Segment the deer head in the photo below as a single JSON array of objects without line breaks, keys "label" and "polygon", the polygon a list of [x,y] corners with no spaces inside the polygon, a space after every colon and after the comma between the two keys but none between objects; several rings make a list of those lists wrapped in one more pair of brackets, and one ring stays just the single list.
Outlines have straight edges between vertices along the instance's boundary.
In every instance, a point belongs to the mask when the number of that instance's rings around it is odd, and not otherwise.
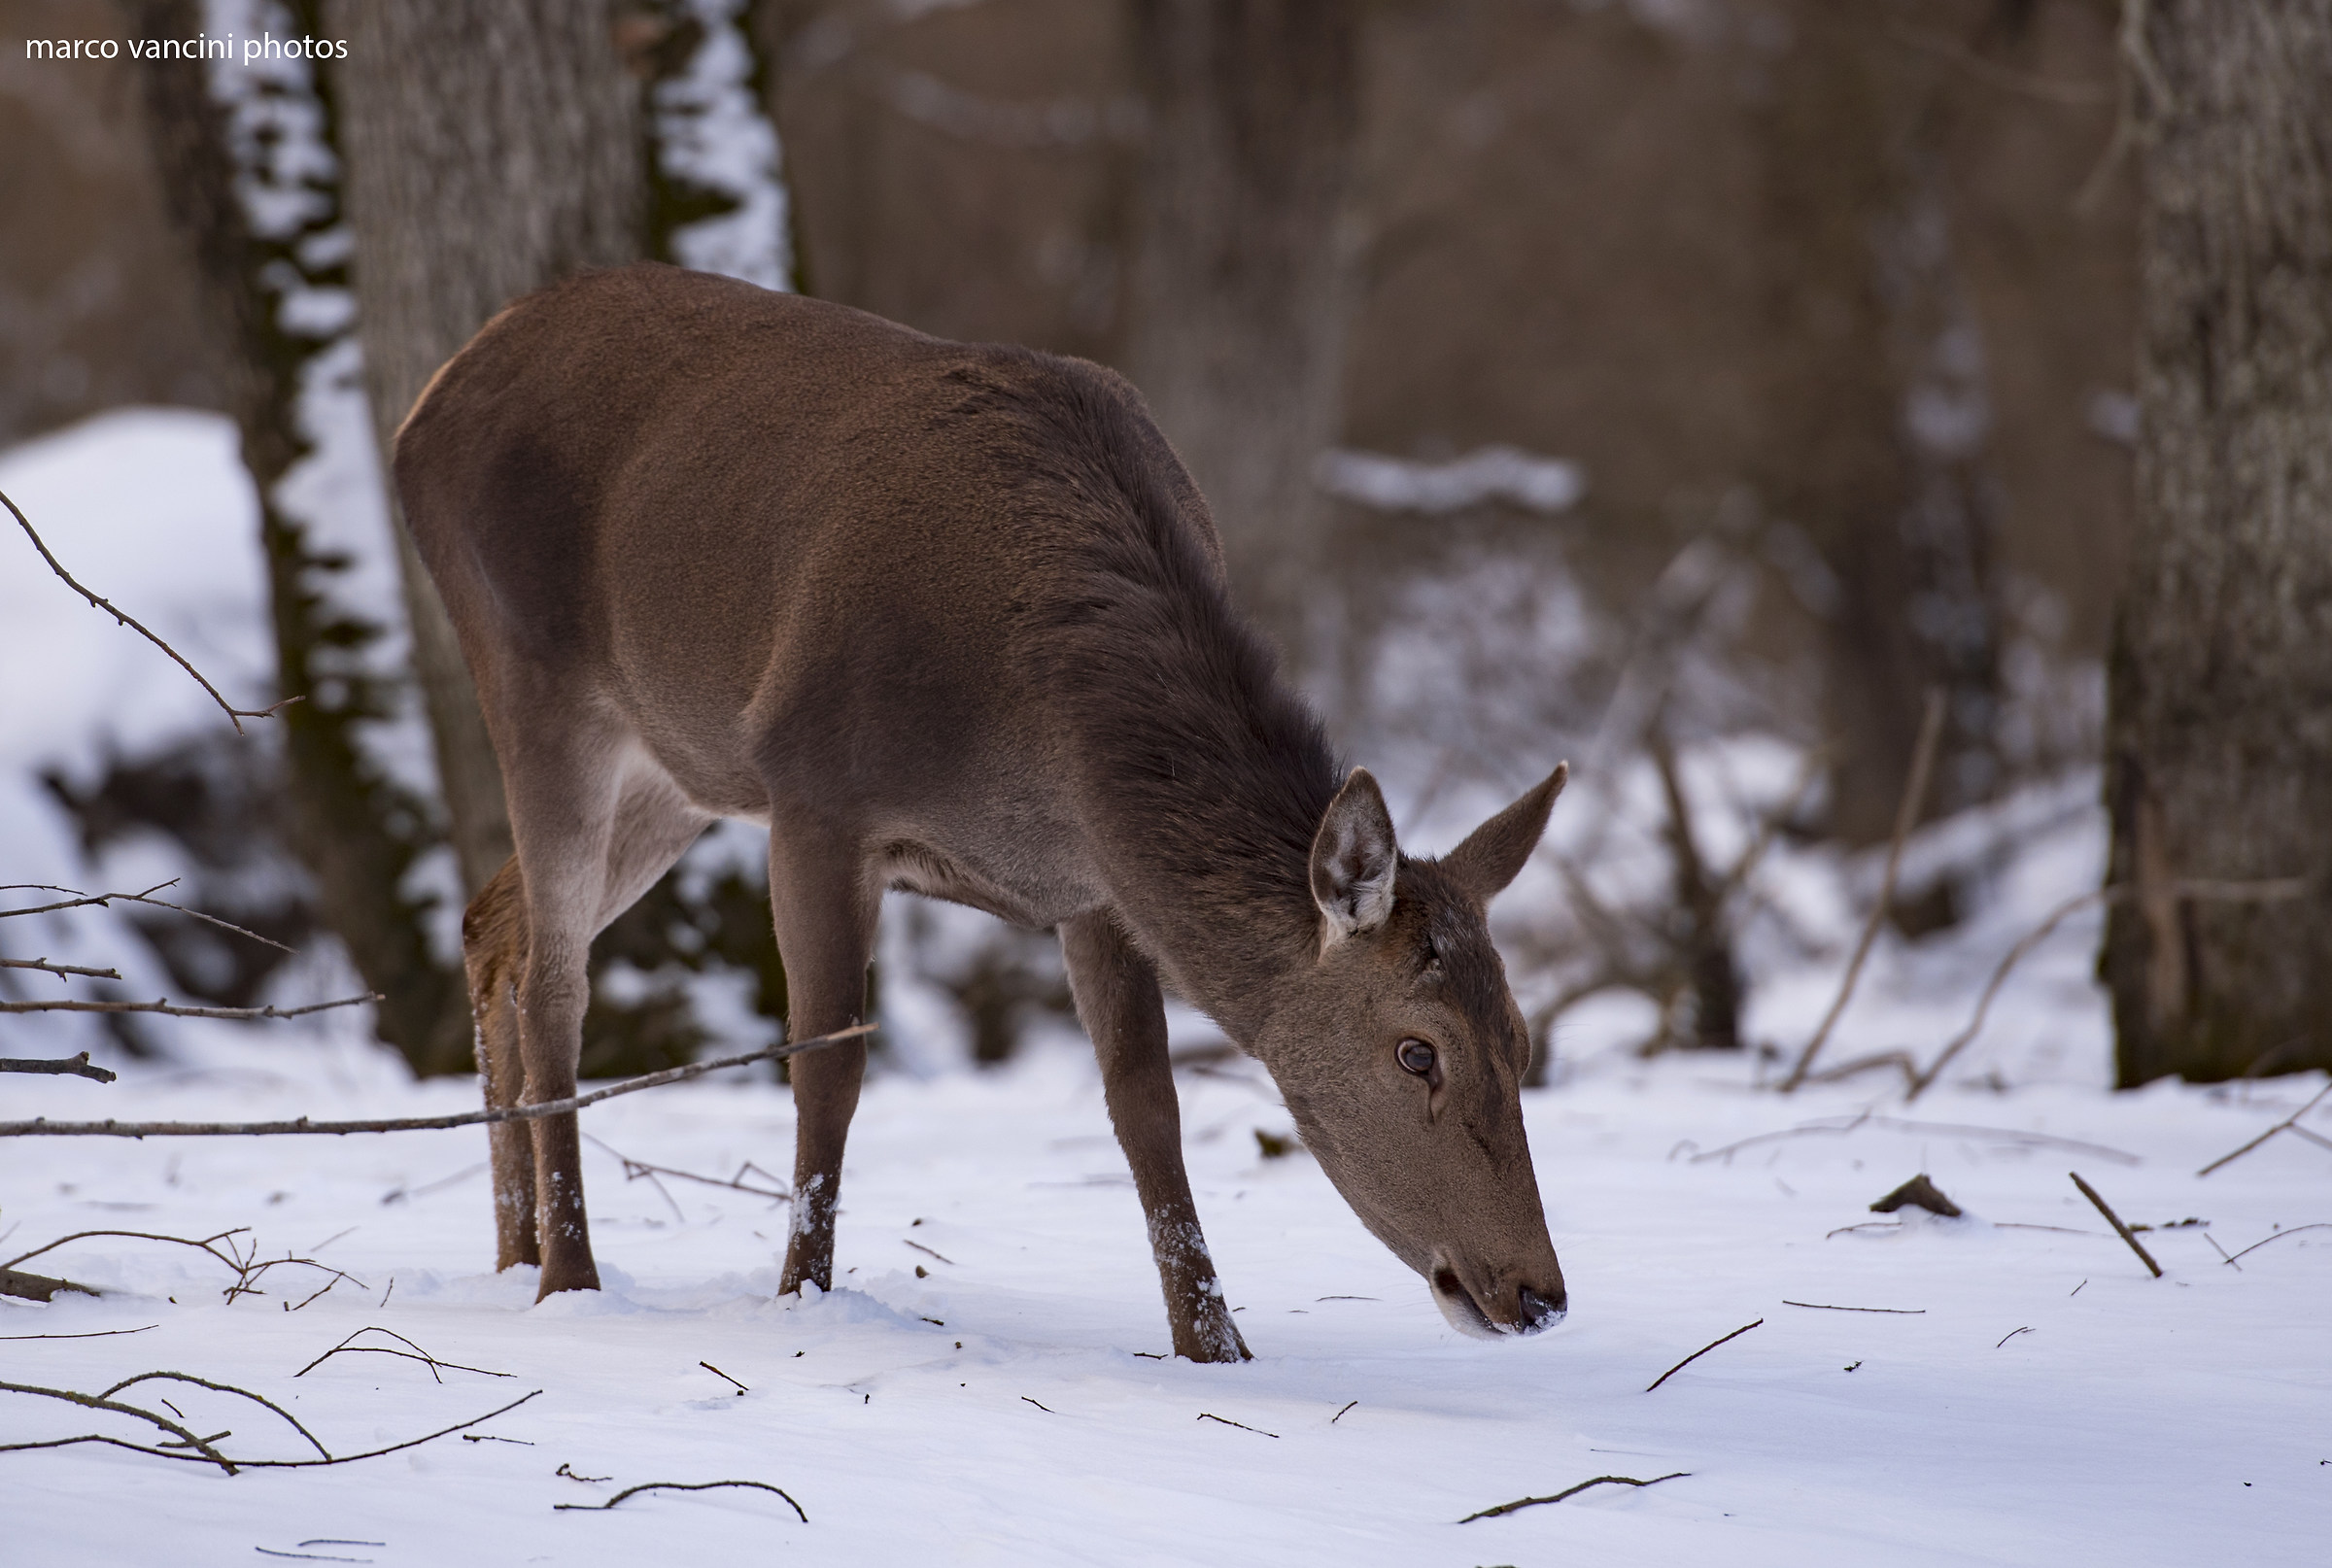
[{"label": "deer head", "polygon": [[1514,878],[1534,849],[1568,772],[1564,765],[1437,861],[1402,855],[1378,783],[1356,768],[1325,810],[1311,850],[1310,882],[1320,925],[1316,957],[1286,977],[1252,1045],[1274,1076],[1310,1150],[1368,1229],[1425,1279],[1434,1301],[1453,1327],[1479,1338],[1536,1333],[1560,1321],[1567,1309],[1564,1282],[1546,1226],[1518,1099],[1530,1043],[1487,927],[1486,904]]}]

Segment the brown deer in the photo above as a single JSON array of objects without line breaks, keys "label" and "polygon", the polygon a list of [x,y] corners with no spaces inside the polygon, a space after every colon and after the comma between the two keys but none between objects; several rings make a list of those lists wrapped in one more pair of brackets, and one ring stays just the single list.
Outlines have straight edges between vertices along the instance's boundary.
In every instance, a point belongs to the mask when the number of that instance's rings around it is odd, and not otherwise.
[{"label": "brown deer", "polygon": [[[1452,1324],[1482,1337],[1545,1329],[1566,1306],[1517,1101],[1528,1046],[1484,912],[1533,851],[1566,773],[1562,767],[1439,860],[1404,857],[1374,778],[1340,774],[1318,721],[1279,678],[1266,645],[1234,610],[1209,509],[1129,383],[1096,365],[1016,348],[943,342],[847,308],[653,264],[583,275],[507,308],[435,376],[397,435],[394,471],[406,521],[456,626],[503,771],[517,853],[468,907],[463,939],[489,1104],[551,1101],[575,1091],[589,942],[722,816],[767,826],[772,909],[797,1040],[858,1022],[882,891],[906,888],[1060,934],[1078,1011],[1096,1047],[1110,1113],[1145,1208],[1178,1355],[1214,1362],[1248,1356],[1209,1258],[1183,1160],[1161,988],[1189,999],[1272,1072],[1309,1149],[1368,1228],[1422,1277]],[[573,1115],[493,1129],[498,1267],[539,1262],[541,1293],[596,1288]],[[839,1176],[866,1059],[862,1040],[795,1058],[795,1200],[781,1289],[830,1285]]]}]

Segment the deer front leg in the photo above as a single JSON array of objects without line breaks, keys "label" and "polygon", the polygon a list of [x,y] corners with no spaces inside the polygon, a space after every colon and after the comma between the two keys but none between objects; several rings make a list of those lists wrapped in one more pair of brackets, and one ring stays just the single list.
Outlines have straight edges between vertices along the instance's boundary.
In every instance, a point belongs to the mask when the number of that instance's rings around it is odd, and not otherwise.
[{"label": "deer front leg", "polygon": [[[772,823],[770,868],[773,926],[787,980],[789,1038],[803,1040],[863,1022],[879,897],[848,836],[824,822]],[[796,1294],[806,1281],[831,1289],[839,1182],[848,1130],[859,1097],[867,1056],[863,1037],[790,1059],[790,1075],[798,1119],[792,1220],[779,1294]]]},{"label": "deer front leg", "polygon": [[1179,1105],[1169,1059],[1164,1006],[1153,965],[1133,947],[1106,911],[1065,921],[1059,929],[1077,1009],[1096,1048],[1112,1122],[1135,1178],[1160,1277],[1176,1355],[1202,1362],[1234,1362],[1251,1358],[1232,1318],[1203,1237],[1188,1183],[1181,1145]]}]

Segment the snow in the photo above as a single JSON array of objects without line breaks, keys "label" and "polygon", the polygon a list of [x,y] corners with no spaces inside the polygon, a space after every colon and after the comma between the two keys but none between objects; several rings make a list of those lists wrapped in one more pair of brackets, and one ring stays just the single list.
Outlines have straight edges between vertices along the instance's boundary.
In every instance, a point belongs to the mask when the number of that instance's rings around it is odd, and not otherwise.
[{"label": "snow", "polygon": [[1553,514],[1568,511],[1585,495],[1586,480],[1580,465],[1568,460],[1535,456],[1506,445],[1491,445],[1450,461],[1434,462],[1404,460],[1374,453],[1336,448],[1320,455],[1316,477],[1326,492],[1380,510],[1441,514],[1464,510],[1492,500],[1503,500],[1529,511]]},{"label": "snow", "polygon": [[[2323,1153],[2285,1137],[2202,1181],[2192,1172],[2299,1106],[2306,1079],[2224,1094],[2166,1086],[2121,1098],[2075,1086],[1939,1094],[1894,1122],[1695,1159],[1732,1141],[1866,1108],[1869,1093],[1755,1094],[1735,1063],[1615,1060],[1526,1099],[1540,1179],[1574,1301],[1567,1324],[1534,1340],[1484,1346],[1450,1332],[1416,1280],[1364,1233],[1308,1157],[1262,1160],[1251,1131],[1288,1128],[1260,1074],[1182,1077],[1192,1182],[1254,1363],[1221,1368],[1142,1358],[1168,1346],[1142,1224],[1089,1064],[1047,1050],[999,1073],[872,1083],[846,1163],[836,1292],[804,1302],[773,1299],[786,1213],[762,1198],[672,1179],[625,1181],[615,1155],[725,1178],[744,1160],[785,1171],[792,1111],[767,1083],[680,1086],[587,1112],[586,1178],[605,1290],[533,1305],[531,1273],[493,1276],[482,1131],[343,1140],[17,1142],[0,1148],[10,1255],[80,1228],[119,1227],[196,1237],[246,1224],[265,1253],[315,1256],[354,1277],[292,1312],[327,1276],[285,1268],[229,1307],[226,1269],[184,1248],[115,1239],[82,1241],[33,1262],[110,1292],[0,1310],[0,1334],[141,1334],[8,1343],[7,1381],[87,1390],[162,1367],[266,1393],[342,1453],[406,1440],[543,1391],[471,1434],[336,1469],[237,1476],[96,1447],[9,1454],[12,1561],[136,1560],[167,1518],[178,1562],[223,1562],[326,1536],[385,1546],[325,1549],[375,1561],[619,1561],[677,1532],[715,1561],[772,1549],[806,1562],[1525,1562],[1588,1553],[1618,1563],[2321,1561],[2328,1233],[2301,1234],[2225,1267],[2199,1226],[2145,1235],[2168,1277],[2152,1280],[2065,1178],[2077,1168],[2134,1223],[2202,1217],[2228,1251],[2327,1213]],[[441,1111],[472,1101],[467,1084],[403,1085],[295,1046],[250,1044],[179,1076],[9,1085],[15,1114],[242,1116]],[[183,1388],[169,1397],[235,1453],[296,1457],[295,1435],[224,1397]],[[1972,1216],[1829,1236],[1922,1169]],[[0,1441],[137,1430],[134,1422],[20,1397],[0,1400]],[[607,1515],[552,1511],[643,1483],[733,1480],[782,1485],[810,1517],[757,1490],[647,1494]],[[506,1379],[355,1354],[297,1370],[366,1326]],[[1643,1478],[1689,1475],[1458,1526],[1465,1513],[1606,1474]],[[1661,1371],[1730,1329],[1762,1326],[1645,1392]],[[1899,1309],[1915,1316],[1810,1310],[1784,1301]]]}]

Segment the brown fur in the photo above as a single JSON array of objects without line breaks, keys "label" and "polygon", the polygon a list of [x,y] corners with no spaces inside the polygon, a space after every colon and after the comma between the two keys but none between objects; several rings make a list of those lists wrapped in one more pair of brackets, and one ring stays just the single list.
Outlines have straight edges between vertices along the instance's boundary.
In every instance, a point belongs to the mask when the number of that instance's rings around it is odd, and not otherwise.
[{"label": "brown fur", "polygon": [[[773,919],[798,1039],[858,1022],[881,891],[905,887],[1058,932],[1151,1233],[1178,1353],[1208,1360],[1245,1356],[1207,1254],[1182,1161],[1161,988],[1186,996],[1271,1069],[1325,1172],[1462,1328],[1530,1331],[1560,1316],[1564,1288],[1545,1228],[1516,1095],[1527,1048],[1482,910],[1528,856],[1562,780],[1560,770],[1438,864],[1400,857],[1373,779],[1341,774],[1314,717],[1278,678],[1269,651],[1233,609],[1206,505],[1127,383],[1098,366],[1010,348],[943,343],[844,308],[655,265],[590,274],[519,302],[448,363],[399,433],[394,469],[406,518],[458,628],[505,775],[518,854],[473,903],[463,931],[489,1101],[558,1099],[574,1088],[589,941],[721,815],[767,824]],[[572,1116],[512,1129],[494,1143],[499,1265],[540,1261],[542,1292],[596,1287]],[[797,1059],[796,1204],[782,1288],[830,1283],[837,1182],[865,1054],[847,1045]],[[1412,1038],[1438,1049],[1429,1075],[1404,1071],[1396,1052]]]}]

